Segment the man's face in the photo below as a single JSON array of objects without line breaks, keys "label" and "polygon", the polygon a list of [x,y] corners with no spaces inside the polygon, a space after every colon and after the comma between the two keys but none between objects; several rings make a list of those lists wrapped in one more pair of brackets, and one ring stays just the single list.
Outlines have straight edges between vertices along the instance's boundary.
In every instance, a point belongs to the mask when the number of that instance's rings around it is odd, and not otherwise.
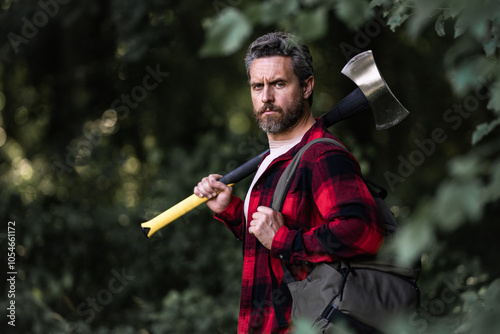
[{"label": "man's face", "polygon": [[286,132],[292,129],[301,119],[304,115],[308,105],[304,95],[304,90],[301,86],[297,77],[293,72],[290,57],[274,56],[273,57],[259,58],[254,60],[251,65],[249,73],[250,77],[251,93],[254,115],[260,128],[267,133],[272,134],[278,134]]}]

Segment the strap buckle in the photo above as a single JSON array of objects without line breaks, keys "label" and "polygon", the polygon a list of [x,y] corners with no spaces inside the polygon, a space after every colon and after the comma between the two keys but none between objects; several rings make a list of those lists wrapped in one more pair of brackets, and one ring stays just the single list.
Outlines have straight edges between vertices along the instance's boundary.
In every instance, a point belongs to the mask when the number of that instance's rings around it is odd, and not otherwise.
[{"label": "strap buckle", "polygon": [[322,320],[327,321],[325,322],[330,322],[333,320],[334,316],[338,311],[338,307],[335,305],[331,304],[327,306],[321,315]]}]

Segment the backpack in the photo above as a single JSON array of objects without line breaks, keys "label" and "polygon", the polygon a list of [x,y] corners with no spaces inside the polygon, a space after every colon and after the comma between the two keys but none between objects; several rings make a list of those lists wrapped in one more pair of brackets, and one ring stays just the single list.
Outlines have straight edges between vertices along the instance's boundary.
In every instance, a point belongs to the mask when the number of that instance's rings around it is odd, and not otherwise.
[{"label": "backpack", "polygon": [[[376,333],[383,330],[396,315],[407,315],[417,310],[420,304],[420,293],[417,283],[420,270],[420,261],[412,266],[404,267],[397,266],[390,242],[397,236],[398,223],[384,201],[387,192],[382,188],[369,181],[364,180],[375,201],[380,213],[386,241],[380,252],[372,256],[359,257],[342,260],[338,262],[317,264],[305,280],[296,281],[282,261],[284,276],[293,300],[292,309],[292,321],[303,319],[311,321],[314,327],[324,333],[337,327],[339,322],[345,322],[357,333]],[[318,142],[329,142],[345,150],[343,145],[331,138],[320,138],[307,143],[294,157],[281,176],[274,193],[271,207],[277,211],[281,211],[287,192],[303,153],[312,145]],[[285,321],[282,310],[277,309],[279,305],[275,304],[275,312],[279,325]],[[276,280],[273,271],[270,272],[275,286]]]}]

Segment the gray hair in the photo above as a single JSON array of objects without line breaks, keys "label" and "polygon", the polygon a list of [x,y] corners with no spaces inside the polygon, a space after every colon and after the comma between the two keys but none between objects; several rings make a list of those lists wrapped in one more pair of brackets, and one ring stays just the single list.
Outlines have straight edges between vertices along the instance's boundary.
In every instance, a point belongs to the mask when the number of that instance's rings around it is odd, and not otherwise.
[{"label": "gray hair", "polygon": [[[258,38],[249,46],[245,59],[245,64],[248,78],[250,78],[250,67],[254,59],[277,56],[291,57],[292,61],[292,66],[294,74],[297,76],[301,85],[305,85],[306,78],[307,79],[314,74],[313,61],[308,46],[303,43],[299,42],[295,36],[284,32],[274,32],[262,36]],[[312,93],[308,100],[311,107],[313,100]]]}]

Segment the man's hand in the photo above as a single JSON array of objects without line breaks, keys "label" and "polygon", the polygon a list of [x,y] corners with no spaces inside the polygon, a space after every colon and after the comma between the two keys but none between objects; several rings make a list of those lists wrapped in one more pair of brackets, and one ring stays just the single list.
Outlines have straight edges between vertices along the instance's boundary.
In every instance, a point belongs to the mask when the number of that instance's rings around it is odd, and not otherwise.
[{"label": "man's hand", "polygon": [[219,213],[226,209],[230,203],[232,198],[232,188],[221,182],[216,180],[222,177],[222,175],[216,174],[212,174],[207,177],[203,178],[194,189],[194,194],[200,197],[204,197],[208,198],[207,205],[214,213]]},{"label": "man's hand", "polygon": [[249,233],[253,235],[261,242],[263,246],[270,250],[272,243],[273,239],[279,228],[284,225],[284,221],[283,217],[281,213],[272,209],[268,207],[262,206],[257,207],[257,211],[252,214],[252,218],[249,229]]}]

